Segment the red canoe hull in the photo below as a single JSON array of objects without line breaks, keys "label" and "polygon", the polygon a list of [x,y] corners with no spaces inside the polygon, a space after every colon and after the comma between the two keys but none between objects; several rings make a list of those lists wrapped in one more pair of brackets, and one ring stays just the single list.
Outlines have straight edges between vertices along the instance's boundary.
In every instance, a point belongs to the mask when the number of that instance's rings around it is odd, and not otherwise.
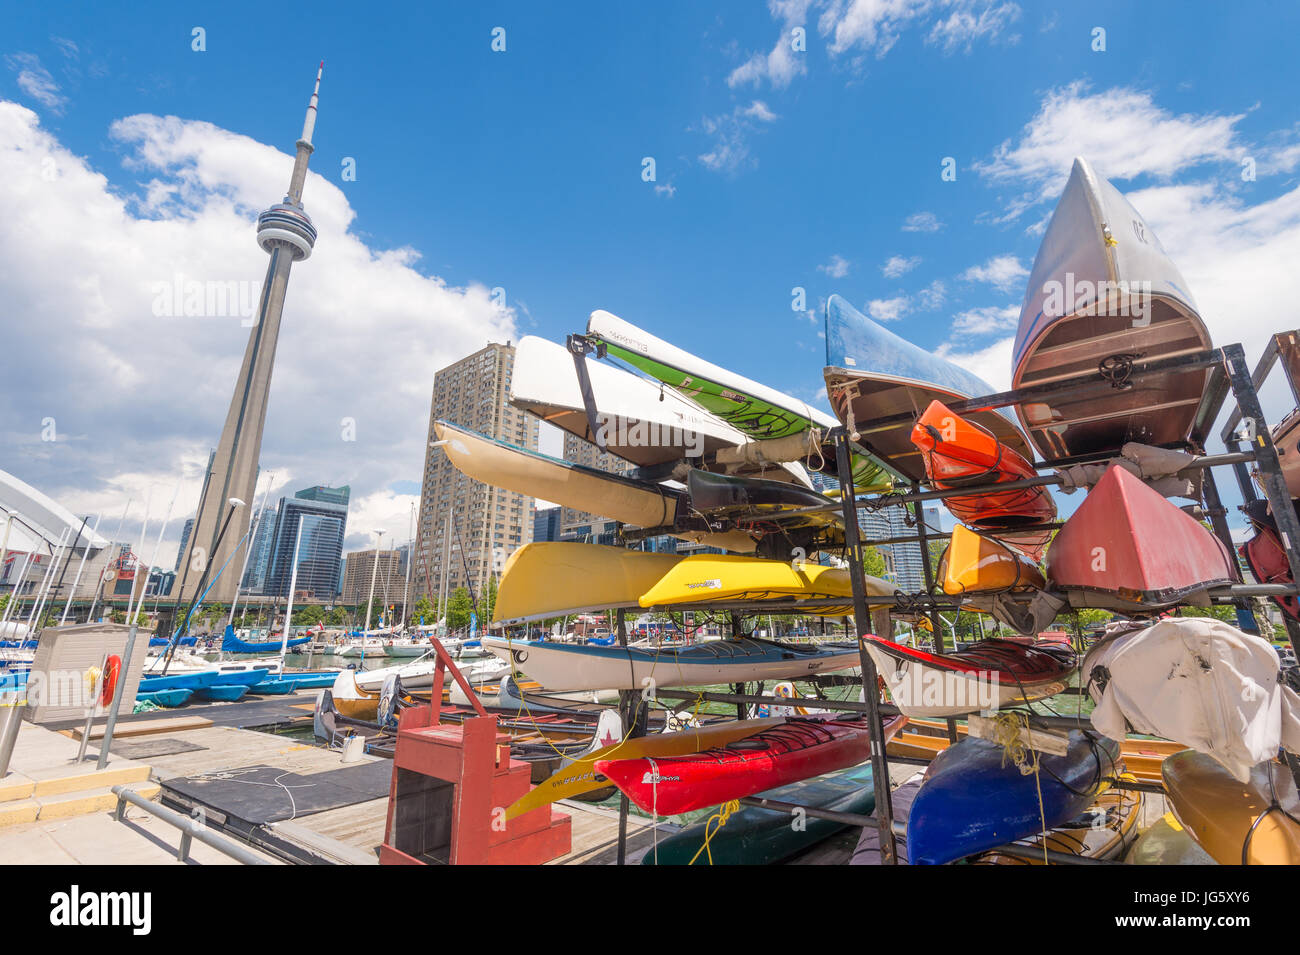
[{"label": "red canoe hull", "polygon": [[[1275,584],[1292,584],[1292,574],[1285,552],[1275,530],[1271,527],[1256,524],[1256,535],[1237,549],[1246,562],[1252,573],[1260,583]],[[1276,597],[1272,598],[1287,615],[1300,621],[1300,601],[1295,597]]]},{"label": "red canoe hull", "polygon": [[[707,807],[859,764],[871,756],[870,733],[866,721],[793,719],[782,725],[725,746],[685,756],[596,761],[596,772],[608,778],[640,808],[655,815],[673,815]],[[907,721],[901,716],[885,720],[885,738],[890,740]]]},{"label": "red canoe hull", "polygon": [[[1036,477],[1037,473],[1028,461],[985,429],[955,414],[940,401],[934,400],[918,419],[911,433],[911,441],[921,451],[929,483],[939,490],[959,490],[964,486],[997,484]],[[1057,512],[1047,487],[1035,487],[946,498],[943,504],[962,522],[985,531],[1006,531],[1038,525],[1051,521]]]},{"label": "red canoe hull", "polygon": [[1055,537],[1048,553],[1046,567],[1049,581],[1058,588],[1083,592],[1115,609],[1142,609],[1166,607],[1204,590],[1236,581],[1232,559],[1217,537],[1130,472],[1117,465],[1110,468]]}]

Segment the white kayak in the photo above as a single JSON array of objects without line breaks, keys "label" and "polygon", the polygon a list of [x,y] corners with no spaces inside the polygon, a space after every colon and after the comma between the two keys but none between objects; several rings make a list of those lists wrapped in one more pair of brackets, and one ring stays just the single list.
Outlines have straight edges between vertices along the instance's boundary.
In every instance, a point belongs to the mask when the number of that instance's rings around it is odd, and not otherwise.
[{"label": "white kayak", "polygon": [[572,691],[605,689],[640,689],[652,686],[698,686],[755,681],[795,679],[858,666],[860,659],[856,643],[820,646],[785,644],[759,639],[722,640],[676,648],[646,648],[564,644],[548,642],[484,638],[483,647],[550,691]]}]

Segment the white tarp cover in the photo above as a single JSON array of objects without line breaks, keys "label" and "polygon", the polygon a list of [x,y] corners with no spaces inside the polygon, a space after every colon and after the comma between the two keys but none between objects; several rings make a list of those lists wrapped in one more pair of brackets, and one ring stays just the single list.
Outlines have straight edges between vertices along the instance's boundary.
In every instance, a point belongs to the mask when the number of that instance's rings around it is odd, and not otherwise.
[{"label": "white tarp cover", "polygon": [[1300,741],[1300,697],[1279,683],[1279,658],[1269,642],[1211,618],[1170,618],[1149,627],[1106,638],[1088,653],[1083,672],[1096,707],[1090,717],[1096,730],[1119,741],[1130,731],[1171,739],[1214,758],[1242,782],[1248,781],[1251,767],[1275,757],[1283,741],[1291,751]]},{"label": "white tarp cover", "polygon": [[1121,456],[1102,463],[1084,464],[1058,469],[1057,474],[1065,481],[1058,489],[1064,493],[1071,493],[1080,487],[1088,489],[1095,485],[1112,465],[1124,467],[1163,496],[1187,498],[1198,502],[1201,498],[1201,470],[1187,470],[1197,457],[1186,452],[1156,447],[1129,441],[1121,449]]}]

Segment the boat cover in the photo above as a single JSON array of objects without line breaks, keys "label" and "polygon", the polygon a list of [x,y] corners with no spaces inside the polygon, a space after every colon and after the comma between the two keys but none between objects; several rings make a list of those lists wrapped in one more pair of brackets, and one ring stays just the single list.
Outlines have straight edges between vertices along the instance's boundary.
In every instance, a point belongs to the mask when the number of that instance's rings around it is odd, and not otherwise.
[{"label": "boat cover", "polygon": [[1295,753],[1300,740],[1300,697],[1278,680],[1279,658],[1269,642],[1211,618],[1188,617],[1164,619],[1152,626],[1107,637],[1090,651],[1083,668],[1090,694],[1097,704],[1090,718],[1095,729],[1119,741],[1132,731],[1171,739],[1212,757],[1243,783],[1249,779],[1252,766],[1276,756],[1280,744]]},{"label": "boat cover", "polygon": [[1121,447],[1121,456],[1102,463],[1081,464],[1056,470],[1064,482],[1059,489],[1064,493],[1071,493],[1081,487],[1089,489],[1099,481],[1112,464],[1123,467],[1165,497],[1181,497],[1199,502],[1201,498],[1201,469],[1187,470],[1196,460],[1196,456],[1187,452],[1156,447],[1135,442],[1128,442]]}]

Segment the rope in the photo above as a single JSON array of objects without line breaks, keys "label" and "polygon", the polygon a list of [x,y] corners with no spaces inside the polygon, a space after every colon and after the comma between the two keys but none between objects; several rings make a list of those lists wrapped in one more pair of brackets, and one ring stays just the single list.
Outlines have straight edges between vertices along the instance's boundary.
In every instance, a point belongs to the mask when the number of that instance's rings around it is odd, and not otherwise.
[{"label": "rope", "polygon": [[1029,749],[1020,730],[1028,728],[1028,718],[1013,712],[1002,712],[993,717],[994,731],[992,740],[1003,748],[1003,767],[1010,761],[1016,765],[1022,775],[1034,775],[1040,814],[1040,830],[1044,835],[1042,842],[1045,865],[1049,864],[1048,860],[1047,835],[1048,829],[1042,795],[1039,752]]},{"label": "rope", "polygon": [[694,865],[701,853],[705,853],[710,866],[714,864],[711,853],[710,843],[713,836],[726,824],[733,813],[739,811],[741,805],[739,800],[731,800],[721,806],[706,822],[703,844],[687,865]]}]

